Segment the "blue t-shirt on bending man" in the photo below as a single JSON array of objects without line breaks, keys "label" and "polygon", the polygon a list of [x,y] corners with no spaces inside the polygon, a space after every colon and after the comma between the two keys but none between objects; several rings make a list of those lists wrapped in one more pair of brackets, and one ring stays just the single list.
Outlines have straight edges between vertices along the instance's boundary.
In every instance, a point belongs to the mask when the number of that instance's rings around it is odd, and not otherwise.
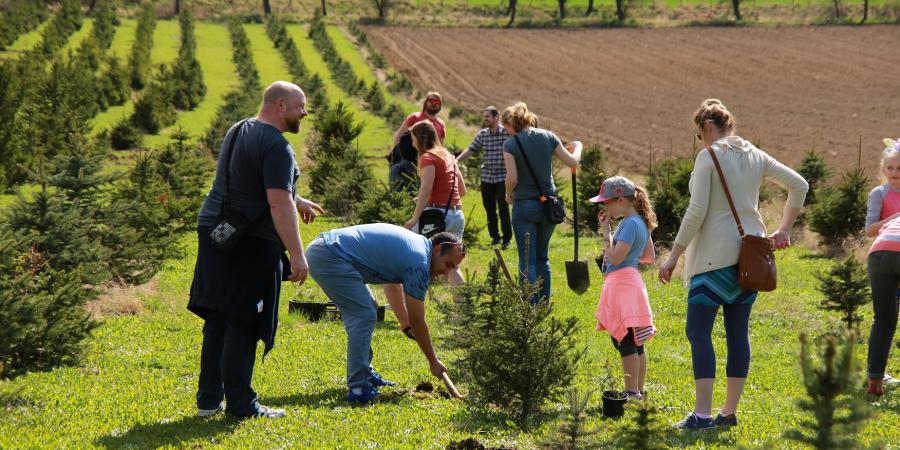
[{"label": "blue t-shirt on bending man", "polygon": [[619,241],[630,244],[631,246],[624,260],[619,265],[608,264],[604,273],[607,274],[619,269],[630,267],[637,268],[641,257],[650,238],[650,234],[645,223],[639,214],[635,213],[622,220],[615,230],[613,241],[613,249]]},{"label": "blue t-shirt on bending man", "polygon": [[347,227],[323,232],[321,236],[328,247],[338,255],[353,265],[362,274],[365,284],[381,284],[402,283],[404,292],[412,298],[424,300],[430,283],[432,247],[429,240],[423,236],[396,225],[377,223]]}]

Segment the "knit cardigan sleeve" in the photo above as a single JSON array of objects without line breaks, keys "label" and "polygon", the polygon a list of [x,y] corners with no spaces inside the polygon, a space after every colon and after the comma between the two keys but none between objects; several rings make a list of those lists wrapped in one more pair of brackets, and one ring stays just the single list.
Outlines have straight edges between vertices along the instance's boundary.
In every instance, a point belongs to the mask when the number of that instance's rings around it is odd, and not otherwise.
[{"label": "knit cardigan sleeve", "polygon": [[686,248],[699,231],[705,219],[708,210],[712,175],[714,171],[712,160],[707,151],[700,151],[695,160],[694,166],[689,183],[690,197],[689,205],[682,219],[678,233],[674,242]]},{"label": "knit cardigan sleeve", "polygon": [[781,163],[769,155],[763,152],[765,156],[765,166],[764,177],[771,179],[777,184],[788,190],[788,196],[786,202],[787,206],[795,208],[802,208],[809,188],[808,182],[798,173],[789,167]]}]

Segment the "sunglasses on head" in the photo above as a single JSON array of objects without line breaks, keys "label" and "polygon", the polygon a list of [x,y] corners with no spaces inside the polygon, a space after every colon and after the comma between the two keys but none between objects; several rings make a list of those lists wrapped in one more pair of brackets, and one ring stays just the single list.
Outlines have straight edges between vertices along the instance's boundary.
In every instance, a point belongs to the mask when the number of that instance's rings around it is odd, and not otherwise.
[{"label": "sunglasses on head", "polygon": [[436,104],[441,104],[441,100],[440,100],[436,98],[430,98],[426,100],[427,103]]}]

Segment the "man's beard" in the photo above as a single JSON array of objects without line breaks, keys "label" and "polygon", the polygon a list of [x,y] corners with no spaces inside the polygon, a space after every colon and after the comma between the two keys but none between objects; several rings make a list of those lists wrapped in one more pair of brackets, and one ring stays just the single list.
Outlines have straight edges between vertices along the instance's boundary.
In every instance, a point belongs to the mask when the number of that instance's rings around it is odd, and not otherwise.
[{"label": "man's beard", "polygon": [[486,128],[491,128],[491,120],[484,120],[483,123],[483,127]]},{"label": "man's beard", "polygon": [[431,115],[435,115],[439,113],[441,111],[441,107],[439,106],[426,106],[425,109],[426,112]]},{"label": "man's beard", "polygon": [[288,130],[293,133],[299,133],[301,120],[302,119],[298,118],[296,120],[287,122]]}]

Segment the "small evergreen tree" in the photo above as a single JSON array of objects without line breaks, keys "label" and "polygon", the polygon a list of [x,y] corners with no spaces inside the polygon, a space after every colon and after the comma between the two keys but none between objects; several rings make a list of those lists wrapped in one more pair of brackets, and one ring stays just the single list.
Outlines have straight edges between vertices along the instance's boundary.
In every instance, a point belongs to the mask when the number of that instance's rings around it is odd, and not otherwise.
[{"label": "small evergreen tree", "polygon": [[686,211],[690,201],[689,184],[691,173],[693,169],[693,160],[687,157],[676,157],[662,161],[652,167],[652,171],[649,175],[648,194],[653,203],[659,226],[654,231],[654,242],[671,245],[677,235],[681,223],[681,219]]},{"label": "small evergreen tree", "polygon": [[862,318],[858,311],[861,306],[867,305],[870,301],[870,286],[866,270],[863,266],[852,254],[842,263],[836,263],[828,273],[822,273],[815,275],[821,284],[816,288],[826,297],[819,304],[820,309],[828,311],[836,311],[842,314],[842,320],[850,330],[858,330]]},{"label": "small evergreen tree", "polygon": [[599,228],[599,223],[596,212],[596,205],[587,201],[592,197],[597,196],[597,191],[602,182],[607,176],[607,172],[603,155],[603,150],[600,146],[593,145],[583,148],[580,170],[577,175],[579,188],[578,197],[575,201],[579,201],[579,224],[582,231],[587,233],[596,232]]},{"label": "small evergreen tree", "polygon": [[369,109],[377,114],[384,110],[385,104],[384,95],[377,80],[372,82],[372,86],[368,89],[364,100],[368,103]]},{"label": "small evergreen tree", "polygon": [[596,440],[598,430],[588,427],[586,423],[588,416],[588,407],[591,397],[590,391],[582,392],[572,387],[569,391],[568,400],[568,407],[566,411],[566,417],[559,427],[546,437],[540,445],[540,448],[550,450],[585,450],[602,448]]},{"label": "small evergreen tree", "polygon": [[143,142],[143,136],[142,132],[133,122],[128,116],[114,126],[110,134],[110,142],[113,149],[122,150],[137,148],[141,146]]},{"label": "small evergreen tree", "polygon": [[106,102],[109,106],[116,106],[124,104],[129,99],[130,89],[128,82],[128,76],[126,67],[122,66],[118,58],[114,56],[106,58],[107,63],[105,73],[100,77],[102,94],[103,94]]},{"label": "small evergreen tree", "polygon": [[91,297],[90,293],[81,287],[80,275],[76,272],[56,271],[45,267],[46,261],[29,244],[30,235],[18,240],[7,230],[0,228],[0,305],[0,362],[0,378],[15,376],[31,370],[41,370],[78,361],[82,350],[81,342],[97,324],[91,320],[83,304]]},{"label": "small evergreen tree", "polygon": [[622,433],[616,443],[616,447],[628,450],[664,450],[670,448],[663,442],[662,435],[664,426],[660,421],[658,417],[658,409],[648,398],[640,401],[630,403],[625,406],[635,412],[634,420],[625,425],[622,430]]},{"label": "small evergreen tree", "polygon": [[194,32],[194,23],[189,8],[183,8],[179,18],[181,33],[181,44],[178,57],[173,66],[171,76],[169,80],[172,85],[170,88],[172,104],[177,108],[183,110],[190,110],[195,108],[204,98],[206,91],[201,67],[196,57],[196,44]]},{"label": "small evergreen tree", "polygon": [[855,436],[863,422],[872,415],[864,401],[849,394],[860,384],[860,374],[854,357],[856,337],[851,331],[841,337],[830,335],[824,337],[824,348],[820,362],[814,361],[810,353],[810,345],[806,334],[800,335],[801,347],[800,357],[804,384],[808,397],[797,401],[798,406],[804,411],[813,415],[813,421],[805,420],[800,423],[800,429],[785,431],[784,436],[788,439],[803,443],[821,450],[853,449],[861,447]]},{"label": "small evergreen tree", "polygon": [[804,206],[810,205],[816,202],[816,195],[818,188],[833,174],[825,161],[823,155],[817,152],[812,148],[806,153],[797,170],[809,184],[809,188],[804,202]]},{"label": "small evergreen tree", "polygon": [[172,104],[169,81],[170,77],[165,67],[161,67],[160,71],[155,79],[143,92],[135,103],[131,119],[134,124],[148,134],[156,134],[164,128],[174,123],[176,118],[176,113]]},{"label": "small evergreen tree", "polygon": [[462,369],[462,379],[470,384],[470,400],[480,405],[493,404],[511,413],[520,426],[527,426],[546,402],[555,398],[572,383],[576,367],[583,356],[585,349],[579,348],[576,337],[577,320],[573,317],[562,320],[551,315],[552,307],[544,302],[533,306],[529,301],[540,289],[539,284],[523,283],[519,284],[500,279],[500,269],[497,261],[492,261],[485,281],[468,283],[459,290],[460,300],[456,302],[446,302],[442,307],[448,317],[448,325],[451,330],[450,345],[461,350],[462,358],[455,364]]},{"label": "small evergreen tree", "polygon": [[153,36],[156,25],[154,6],[152,2],[146,2],[142,7],[138,17],[135,38],[129,60],[129,71],[132,89],[143,89],[150,71],[151,57],[151,53],[153,45]]},{"label": "small evergreen tree", "polygon": [[355,224],[378,223],[387,223],[401,225],[411,217],[415,206],[413,199],[415,194],[410,191],[395,192],[382,182],[377,189],[371,189],[366,192],[363,200],[355,210],[351,222]]},{"label": "small evergreen tree", "polygon": [[847,238],[859,234],[864,226],[867,206],[867,192],[868,178],[862,169],[850,169],[842,175],[841,181],[838,185],[822,189],[817,196],[817,200],[810,209],[808,216],[810,228],[821,236],[821,240],[824,245],[834,248],[840,246]]}]

